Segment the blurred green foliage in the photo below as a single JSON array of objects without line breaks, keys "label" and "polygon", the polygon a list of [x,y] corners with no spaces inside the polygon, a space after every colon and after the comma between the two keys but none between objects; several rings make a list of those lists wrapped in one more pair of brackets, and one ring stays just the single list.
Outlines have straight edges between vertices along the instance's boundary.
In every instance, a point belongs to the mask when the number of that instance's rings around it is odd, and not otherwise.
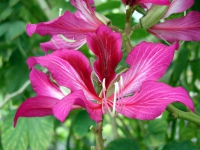
[{"label": "blurred green foliage", "polygon": [[[69,2],[62,0],[45,0],[51,13],[48,17],[37,0],[0,0],[0,91],[0,104],[2,104],[8,95],[20,89],[28,79],[29,71],[26,63],[26,59],[31,56],[45,55],[39,47],[39,43],[50,40],[49,36],[41,37],[35,34],[30,38],[25,32],[26,23],[34,23],[43,22],[57,17],[59,12],[59,7],[65,10],[76,11]],[[89,127],[94,124],[85,111],[75,111],[71,112],[64,124],[52,117],[36,118],[20,118],[16,129],[12,128],[14,113],[21,103],[29,97],[35,96],[30,84],[25,90],[14,97],[7,103],[0,108],[0,150],[25,150],[29,149],[34,150],[89,150],[91,145],[95,144],[94,135],[89,131]],[[200,149],[200,132],[196,125],[180,119],[175,120],[169,112],[164,112],[160,118],[152,121],[144,121],[134,120],[120,116],[113,119],[106,115],[104,121],[104,126],[103,134],[106,139],[106,150],[168,150],[195,150]],[[182,86],[188,90],[195,104],[196,112],[200,115],[200,44],[197,42],[185,42],[176,53],[174,60],[165,76],[160,80],[174,86]],[[103,1],[96,0],[96,10],[106,16],[112,21],[113,25],[124,28],[125,8],[123,4],[118,0],[111,0]],[[141,29],[135,31],[131,37],[133,46],[143,40],[158,42],[156,38],[149,34],[145,31]],[[81,50],[88,58],[93,56],[89,52],[87,46],[83,46]],[[195,5],[191,8],[200,12],[199,1],[195,0]],[[133,18],[133,24],[137,23]]]}]

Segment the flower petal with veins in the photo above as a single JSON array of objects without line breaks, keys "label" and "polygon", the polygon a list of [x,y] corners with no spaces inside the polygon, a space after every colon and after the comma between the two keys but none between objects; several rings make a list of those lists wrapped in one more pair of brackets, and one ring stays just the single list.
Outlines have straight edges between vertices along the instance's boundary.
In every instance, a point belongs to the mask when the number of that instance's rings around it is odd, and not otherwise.
[{"label": "flower petal with veins", "polygon": [[178,43],[176,43],[170,46],[168,46],[158,43],[154,44],[154,43],[145,42],[141,42],[140,44],[134,47],[134,48],[128,56],[126,60],[127,64],[131,65],[130,66],[129,70],[121,75],[123,77],[124,83],[124,87],[123,91],[124,95],[128,95],[139,90],[141,86],[144,81],[152,80],[156,81],[163,76],[170,64],[172,60],[174,55],[174,51],[178,48]]},{"label": "flower petal with veins", "polygon": [[[134,95],[123,99],[123,104],[122,108],[117,107],[117,111],[123,115],[130,118],[134,119],[147,120],[155,119],[156,117],[160,116],[162,112],[166,109],[167,105],[168,105],[174,102],[178,102],[182,103],[188,107],[193,111],[194,111],[194,105],[186,90],[181,87],[174,88],[169,86],[166,84],[153,81],[147,81],[143,83],[140,91],[134,94]],[[120,100],[117,102],[120,103]]]},{"label": "flower petal with veins", "polygon": [[172,41],[182,40],[187,41],[200,41],[200,13],[195,11],[190,11],[185,17],[176,19],[166,20],[165,22],[157,24],[153,26],[149,29],[148,30],[151,34],[155,35],[157,38]]}]

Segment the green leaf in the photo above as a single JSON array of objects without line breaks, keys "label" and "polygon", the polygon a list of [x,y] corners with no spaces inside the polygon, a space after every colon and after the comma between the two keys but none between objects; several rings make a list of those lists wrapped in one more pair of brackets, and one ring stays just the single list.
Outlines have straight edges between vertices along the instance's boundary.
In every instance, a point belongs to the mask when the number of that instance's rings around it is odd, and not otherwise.
[{"label": "green leaf", "polygon": [[118,8],[120,7],[121,3],[120,1],[109,1],[105,3],[103,3],[101,4],[96,7],[96,10],[97,12],[110,11],[113,9]]},{"label": "green leaf", "polygon": [[27,134],[28,130],[27,121],[24,119],[19,119],[18,123],[15,129],[13,126],[13,120],[15,112],[16,111],[12,111],[12,112],[8,114],[5,118],[2,131],[2,143],[4,150],[27,150],[28,144],[28,136]]},{"label": "green leaf", "polygon": [[178,56],[175,62],[174,63],[173,69],[173,73],[171,77],[171,85],[175,85],[178,81],[180,78],[180,76],[183,70],[186,68],[188,60],[189,50],[187,48],[183,48],[178,51]]},{"label": "green leaf", "polygon": [[7,31],[7,30],[9,27],[10,23],[6,22],[1,24],[0,25],[0,29],[1,33],[0,31],[0,37],[4,35]]},{"label": "green leaf", "polygon": [[135,140],[126,138],[122,138],[124,139],[118,139],[113,141],[109,143],[107,147],[106,146],[105,150],[139,150],[139,148],[138,144]]},{"label": "green leaf", "polygon": [[18,21],[11,23],[6,34],[6,39],[8,42],[12,42],[11,41],[25,32],[26,23],[22,21]]},{"label": "green leaf", "polygon": [[165,146],[163,150],[198,150],[198,147],[194,145],[191,141],[182,141],[178,142],[174,141],[170,143]]},{"label": "green leaf", "polygon": [[10,16],[13,11],[13,9],[9,7],[7,7],[0,15],[0,22],[6,19]]},{"label": "green leaf", "polygon": [[29,130],[28,134],[30,143],[30,146],[32,150],[43,150],[47,149],[51,141],[53,134],[53,119],[49,117],[44,117],[42,118],[34,118],[28,119],[29,126]]},{"label": "green leaf", "polygon": [[105,16],[110,19],[113,25],[114,25],[120,28],[120,29],[124,29],[124,26],[125,14],[120,13],[114,14],[110,13]]},{"label": "green leaf", "polygon": [[84,136],[88,133],[89,129],[92,125],[95,126],[95,122],[89,118],[89,117],[88,113],[84,110],[85,111],[80,111],[77,115],[72,125],[73,126],[73,130],[76,136],[77,135],[78,137],[82,137]]},{"label": "green leaf", "polygon": [[19,118],[16,128],[13,128],[13,120],[15,113],[15,111],[13,111],[7,115],[4,121],[2,135],[2,143],[4,150],[27,150],[29,144],[32,150],[42,150],[47,149],[51,142],[51,140],[53,133],[53,120],[48,117],[36,118]]},{"label": "green leaf", "polygon": [[165,142],[166,131],[168,127],[167,126],[167,122],[165,120],[159,119],[155,119],[157,120],[153,120],[149,122],[147,130],[148,130],[148,132],[145,137],[144,139],[144,143],[150,147],[154,147],[164,144]]},{"label": "green leaf", "polygon": [[12,7],[18,3],[20,1],[18,0],[10,0],[9,2],[9,6]]}]

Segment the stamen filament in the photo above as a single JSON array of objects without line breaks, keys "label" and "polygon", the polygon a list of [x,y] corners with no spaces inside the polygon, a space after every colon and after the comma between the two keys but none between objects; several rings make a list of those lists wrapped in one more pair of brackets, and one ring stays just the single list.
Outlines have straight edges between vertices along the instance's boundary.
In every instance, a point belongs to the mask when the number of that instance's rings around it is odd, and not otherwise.
[{"label": "stamen filament", "polygon": [[60,8],[59,9],[59,16],[63,15],[62,14],[62,10],[64,9]]},{"label": "stamen filament", "polygon": [[117,81],[114,85],[115,85],[114,97],[113,104],[112,116],[114,117],[115,116],[116,104],[117,97],[119,90],[119,86]]}]

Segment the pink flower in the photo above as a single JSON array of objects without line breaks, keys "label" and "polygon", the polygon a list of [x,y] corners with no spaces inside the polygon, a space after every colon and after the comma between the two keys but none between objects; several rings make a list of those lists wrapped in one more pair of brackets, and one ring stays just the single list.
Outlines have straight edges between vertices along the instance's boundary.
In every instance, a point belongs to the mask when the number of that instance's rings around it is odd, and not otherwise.
[{"label": "pink flower", "polygon": [[[173,19],[164,21],[163,23],[159,23],[155,25],[154,25],[148,29],[149,32],[154,35],[158,38],[164,40],[175,41],[179,40],[188,41],[200,41],[200,13],[195,11],[191,11],[185,16],[181,18]],[[183,12],[184,11],[191,7],[194,3],[194,1],[192,0],[188,0],[183,3],[181,0],[173,0],[169,6],[167,11],[163,17],[164,18],[166,18],[172,14],[177,13]]]},{"label": "pink flower", "polygon": [[[90,6],[94,4],[93,0],[71,0],[71,4],[78,10],[74,14],[68,11],[67,11],[61,16],[52,21],[35,24],[28,24],[26,28],[26,30],[29,36],[32,36],[33,33],[36,33],[42,36],[47,35],[47,34],[52,36],[52,38],[49,42],[41,43],[41,47],[45,52],[51,49],[51,50],[68,49],[77,49],[83,45],[86,41],[86,34],[89,32],[95,32],[97,28],[101,25],[105,23],[106,24],[108,23],[106,19],[106,18],[95,12],[93,7]],[[101,20],[98,19],[100,18]]]},{"label": "pink flower", "polygon": [[[135,119],[147,120],[156,118],[164,111],[168,104],[175,102],[181,102],[194,111],[193,103],[185,89],[180,87],[174,88],[162,83],[156,81],[163,76],[171,62],[173,58],[174,52],[178,47],[177,42],[169,47],[159,43],[155,44],[146,42],[143,42],[136,46],[127,57],[126,62],[129,66],[129,69],[125,72],[118,74],[115,73],[115,68],[122,59],[121,42],[121,35],[114,32],[104,25],[99,27],[95,33],[88,33],[87,40],[89,47],[96,56],[97,59],[93,65],[94,70],[90,65],[88,60],[81,52],[72,50],[65,51],[65,50],[56,51],[51,54],[45,56],[29,58],[27,62],[29,66],[32,70],[30,75],[30,79],[37,96],[26,100],[18,109],[14,119],[14,124],[15,126],[19,117],[29,117],[53,115],[58,119],[63,122],[66,118],[72,109],[85,108],[92,119],[98,122],[102,121],[102,115],[108,112],[113,116],[119,113],[127,117]],[[53,78],[54,82],[50,81],[50,77],[32,67],[37,64],[47,68],[51,74],[51,78]],[[102,86],[102,90],[100,94],[96,93],[92,79],[96,79],[98,83]],[[59,87],[59,86],[68,87],[71,91],[71,93],[67,95],[63,94]],[[97,77],[91,78],[92,75]]]},{"label": "pink flower", "polygon": [[170,3],[170,1],[168,0],[122,0],[122,2],[126,5],[133,6],[137,4],[150,3],[160,5],[169,5]]}]

